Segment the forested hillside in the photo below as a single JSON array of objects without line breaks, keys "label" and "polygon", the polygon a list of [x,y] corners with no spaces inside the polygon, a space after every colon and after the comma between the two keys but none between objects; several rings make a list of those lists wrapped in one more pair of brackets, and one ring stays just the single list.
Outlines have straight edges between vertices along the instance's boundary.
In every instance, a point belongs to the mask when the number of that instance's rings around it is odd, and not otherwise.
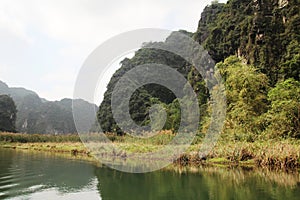
[{"label": "forested hillside", "polygon": [[[227,116],[224,128],[224,135],[234,139],[252,141],[258,138],[291,137],[300,138],[300,49],[299,45],[300,33],[300,0],[271,0],[267,1],[255,0],[229,0],[227,4],[222,4],[215,2],[205,8],[201,16],[196,33],[180,32],[188,35],[201,44],[217,63],[216,70],[220,71],[225,83],[227,99]],[[98,118],[103,132],[112,132],[123,133],[116,124],[112,116],[111,105],[111,96],[115,85],[125,73],[136,66],[147,63],[158,63],[168,65],[181,73],[190,83],[198,96],[201,115],[199,127],[199,132],[204,134],[210,122],[210,96],[205,86],[205,82],[194,67],[181,58],[171,53],[156,49],[146,48],[147,44],[137,51],[132,59],[126,59],[121,62],[122,66],[113,76],[107,87],[104,99],[98,111]],[[129,106],[132,119],[139,125],[146,125],[149,121],[149,109],[151,105],[159,103],[167,110],[167,121],[164,128],[176,132],[180,122],[179,99],[176,99],[173,93],[161,86],[150,84],[140,88],[132,95]],[[171,34],[165,42],[166,44],[174,42]]]},{"label": "forested hillside", "polygon": [[[39,97],[35,92],[21,88],[10,88],[4,83],[0,81],[0,94],[6,94],[12,97],[16,105],[17,109],[16,120],[15,118],[16,124],[15,131],[25,133],[39,133],[43,134],[47,133],[52,134],[76,133],[77,131],[74,123],[72,109],[72,99],[63,99],[60,101],[48,101]],[[93,112],[96,106],[85,101],[79,99],[74,101],[76,105],[78,110],[82,113],[82,117],[80,121],[84,124],[79,126],[85,129],[79,131],[89,131],[91,127],[95,120],[93,116]]]},{"label": "forested hillside", "polygon": [[16,132],[16,126],[15,128],[16,118],[16,112],[17,112],[15,104],[12,98],[7,95],[0,95],[0,131],[11,132]]}]

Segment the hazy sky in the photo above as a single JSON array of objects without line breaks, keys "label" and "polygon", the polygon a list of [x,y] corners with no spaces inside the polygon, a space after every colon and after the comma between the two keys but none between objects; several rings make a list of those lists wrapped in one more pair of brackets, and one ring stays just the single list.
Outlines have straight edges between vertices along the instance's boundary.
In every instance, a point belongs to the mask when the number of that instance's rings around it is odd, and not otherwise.
[{"label": "hazy sky", "polygon": [[84,61],[91,52],[99,45],[106,40],[120,33],[140,28],[159,28],[173,30],[184,29],[194,32],[197,27],[201,12],[206,5],[210,4],[211,0],[104,0],[9,0],[0,0],[0,79],[11,86],[24,87],[36,91],[40,96],[49,100],[59,100],[65,97],[72,98],[74,85],[79,70]]}]

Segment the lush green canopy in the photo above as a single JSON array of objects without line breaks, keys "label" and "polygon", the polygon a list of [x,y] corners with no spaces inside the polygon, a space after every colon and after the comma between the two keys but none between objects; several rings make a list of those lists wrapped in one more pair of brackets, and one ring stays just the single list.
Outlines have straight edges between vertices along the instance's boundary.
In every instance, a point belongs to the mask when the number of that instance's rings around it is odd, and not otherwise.
[{"label": "lush green canopy", "polygon": [[[299,111],[300,51],[299,47],[300,39],[300,0],[281,1],[277,0],[262,1],[244,0],[230,0],[225,5],[215,1],[204,9],[200,19],[197,31],[193,34],[182,31],[204,46],[213,59],[218,63],[217,68],[223,77],[226,88],[227,102],[227,116],[224,131],[236,139],[253,140],[257,137],[261,137],[266,135],[274,137],[299,137]],[[209,113],[211,112],[210,97],[203,78],[192,65],[176,55],[158,49],[140,48],[132,59],[126,59],[121,62],[122,66],[113,76],[109,84],[103,101],[98,112],[98,119],[104,132],[122,132],[114,120],[111,109],[111,96],[115,85],[125,73],[139,65],[149,63],[158,63],[168,65],[182,74],[189,82],[197,94],[201,113],[199,131],[204,133],[209,123]],[[177,99],[171,91],[159,85],[149,84],[138,89],[132,96],[129,104],[131,117],[137,124],[142,125],[149,123],[149,108],[154,104],[161,104],[167,113],[167,119],[164,129],[177,131],[180,121],[180,103],[181,99]],[[177,42],[171,35],[164,43]]]}]

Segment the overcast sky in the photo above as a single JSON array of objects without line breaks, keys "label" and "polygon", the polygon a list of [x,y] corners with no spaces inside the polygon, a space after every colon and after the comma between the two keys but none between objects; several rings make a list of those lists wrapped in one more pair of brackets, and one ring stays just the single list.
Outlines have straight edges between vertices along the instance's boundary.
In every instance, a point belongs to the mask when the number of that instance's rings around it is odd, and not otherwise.
[{"label": "overcast sky", "polygon": [[0,80],[5,82],[10,86],[24,87],[37,92],[40,96],[49,100],[59,100],[65,97],[72,98],[74,85],[79,70],[84,61],[93,50],[104,41],[120,33],[140,28],[159,28],[173,30],[184,29],[190,31],[195,32],[199,21],[201,12],[206,5],[210,4],[211,0],[92,0],[0,0]]}]

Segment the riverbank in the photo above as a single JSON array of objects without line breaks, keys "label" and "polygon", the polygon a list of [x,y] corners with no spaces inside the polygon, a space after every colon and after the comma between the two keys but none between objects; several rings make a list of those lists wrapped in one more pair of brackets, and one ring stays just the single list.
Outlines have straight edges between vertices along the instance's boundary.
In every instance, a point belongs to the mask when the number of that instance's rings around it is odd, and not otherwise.
[{"label": "riverbank", "polygon": [[[227,166],[267,167],[271,169],[290,170],[297,170],[300,166],[300,144],[299,140],[275,140],[248,142],[234,141],[229,141],[221,138],[211,153],[204,158],[200,159],[198,155],[198,151],[201,146],[201,138],[196,138],[196,139],[189,148],[187,152],[180,156],[178,159],[174,160],[174,164],[181,166],[197,166],[204,165]],[[58,153],[69,154],[75,158],[92,160],[94,159],[91,152],[80,142],[80,138],[76,135],[57,136],[51,135],[35,135],[8,133],[0,133],[0,147],[14,149],[32,151],[38,151]],[[170,141],[171,141],[174,135],[167,133],[163,133],[146,140],[133,138],[129,136],[125,136],[107,135],[119,148],[129,152],[142,153],[154,151],[161,148]]]}]

